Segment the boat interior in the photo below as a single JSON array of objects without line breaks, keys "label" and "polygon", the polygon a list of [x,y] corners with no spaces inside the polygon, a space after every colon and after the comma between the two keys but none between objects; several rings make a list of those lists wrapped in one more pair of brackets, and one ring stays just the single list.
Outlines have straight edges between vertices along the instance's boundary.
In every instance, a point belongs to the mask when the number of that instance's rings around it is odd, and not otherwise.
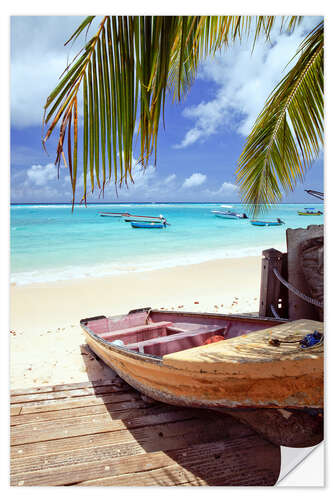
[{"label": "boat interior", "polygon": [[103,316],[81,320],[81,325],[89,332],[109,343],[140,353],[161,357],[165,355],[214,342],[221,341],[279,324],[282,321],[250,317],[219,315],[205,315],[197,313],[186,313],[155,311],[144,310],[126,315],[109,317]]}]

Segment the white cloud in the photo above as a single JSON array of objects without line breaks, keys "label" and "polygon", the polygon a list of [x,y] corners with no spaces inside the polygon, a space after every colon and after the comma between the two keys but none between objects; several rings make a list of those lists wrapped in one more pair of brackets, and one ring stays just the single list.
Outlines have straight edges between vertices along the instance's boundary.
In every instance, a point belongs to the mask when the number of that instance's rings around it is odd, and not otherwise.
[{"label": "white cloud", "polygon": [[199,186],[203,184],[206,181],[207,177],[205,174],[197,173],[193,173],[190,177],[186,178],[182,186],[184,188],[189,188]]},{"label": "white cloud", "polygon": [[242,135],[248,135],[267,98],[273,89],[290,67],[285,68],[288,63],[294,55],[305,35],[305,31],[317,24],[320,18],[316,17],[306,16],[300,26],[290,35],[280,32],[277,24],[271,36],[272,44],[268,45],[264,40],[259,41],[251,55],[252,41],[234,45],[225,50],[222,54],[208,60],[202,64],[198,77],[203,80],[214,82],[218,88],[212,100],[207,102],[202,101],[199,105],[184,109],[183,115],[192,120],[193,124],[180,143],[173,147],[178,148],[184,148],[200,140],[201,141],[218,132],[224,127],[232,128]]},{"label": "white cloud", "polygon": [[33,165],[28,169],[26,173],[29,181],[33,184],[37,186],[43,186],[50,182],[49,181],[53,180],[57,178],[57,168],[54,164],[50,163],[45,166],[39,165]]},{"label": "white cloud", "polygon": [[169,175],[169,176],[165,178],[164,182],[165,184],[169,184],[175,181],[176,179],[176,174],[173,174]]},{"label": "white cloud", "polygon": [[223,182],[219,188],[215,190],[213,189],[205,189],[202,194],[203,194],[206,200],[217,200],[221,201],[222,200],[234,202],[239,201],[239,189],[237,185],[233,183],[229,182]]},{"label": "white cloud", "polygon": [[[67,65],[81,48],[85,35],[82,34],[80,39],[75,44],[73,48],[70,44],[64,48],[64,44],[83,20],[85,16],[12,16],[11,24],[11,124],[17,127],[41,126],[46,99],[50,93],[57,85],[60,77]],[[93,35],[95,27],[91,27],[88,38]],[[96,18],[94,24],[99,23]]]}]

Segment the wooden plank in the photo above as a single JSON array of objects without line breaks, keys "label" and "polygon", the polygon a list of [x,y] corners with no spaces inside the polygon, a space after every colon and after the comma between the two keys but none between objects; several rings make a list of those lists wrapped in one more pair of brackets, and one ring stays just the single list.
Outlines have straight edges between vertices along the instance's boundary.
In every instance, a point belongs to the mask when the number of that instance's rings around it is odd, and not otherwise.
[{"label": "wooden plank", "polygon": [[[12,389],[9,393],[13,396],[17,396],[27,394],[47,393],[50,392],[66,391],[74,389],[81,389],[88,388],[101,387],[111,385],[119,381],[121,384],[128,385],[120,379],[118,375],[114,371],[114,377],[110,379],[105,380],[87,381],[75,383],[68,384],[64,384],[39,386],[35,386],[27,388],[22,388]],[[113,372],[113,371],[110,367],[110,371]]]},{"label": "wooden plank", "polygon": [[146,429],[141,428],[134,432],[126,431],[115,433],[106,445],[62,451],[41,456],[20,457],[11,460],[11,470],[13,474],[51,469],[63,466],[69,466],[102,461],[119,457],[135,455],[141,453],[176,450],[197,444],[210,443],[222,439],[231,439],[250,436],[256,434],[241,424],[233,422],[232,431],[226,428],[222,428],[216,431],[216,422],[205,420],[192,422],[190,427],[187,422],[178,422],[159,425],[150,432]]},{"label": "wooden plank", "polygon": [[[172,426],[173,421],[169,419],[168,426],[162,424],[151,427],[152,428],[143,427],[135,429],[131,428],[123,430],[90,435],[80,436],[70,438],[16,445],[11,447],[11,455],[12,459],[27,457],[44,457],[47,455],[55,455],[59,453],[65,456],[66,451],[77,454],[77,450],[84,449],[89,456],[93,449],[108,446],[116,446],[117,452],[121,454],[121,445],[124,444],[132,446],[136,446],[138,441],[144,447],[146,451],[155,451],[159,449],[173,449],[180,446],[180,442],[184,446],[191,444],[203,442],[208,440],[212,441],[220,437],[227,437],[253,434],[252,430],[228,416],[225,415],[217,420],[211,420],[207,421],[206,418],[200,417],[201,427],[198,432],[197,426],[193,426],[194,420],[188,420],[185,430],[183,425],[184,419],[179,418],[180,426]],[[154,409],[145,410],[150,415],[157,414],[162,410]],[[181,429],[183,435],[179,435]],[[178,422],[175,418],[173,422]],[[100,453],[97,449],[96,453]],[[110,452],[114,453],[114,449]]]},{"label": "wooden plank", "polygon": [[11,406],[10,409],[10,414],[11,416],[15,416],[20,414],[22,409],[22,405],[18,405],[16,406]]},{"label": "wooden plank", "polygon": [[128,410],[145,408],[153,406],[143,401],[138,395],[136,398],[132,397],[129,401],[113,402],[110,404],[103,404],[91,406],[84,406],[76,408],[67,408],[69,409],[32,413],[23,413],[23,414],[11,417],[10,422],[11,426],[39,422],[61,420],[67,418],[101,414],[106,413],[112,415],[112,418],[120,418],[119,415],[123,415]]},{"label": "wooden plank", "polygon": [[[201,368],[207,372],[222,369],[227,373],[233,371],[234,375],[237,371],[237,366],[247,363],[250,368],[252,362],[255,366],[255,376],[259,379],[260,375],[267,377],[266,372],[258,373],[257,362],[264,364],[268,362],[290,360],[294,361],[312,359],[316,358],[322,361],[323,355],[323,344],[314,347],[309,350],[299,348],[298,343],[292,344],[271,345],[268,340],[275,338],[286,341],[292,340],[297,341],[315,330],[323,333],[323,323],[311,320],[299,320],[283,323],[279,325],[223,341],[178,352],[163,356],[163,361],[165,365],[183,369],[187,368],[197,371]],[[281,370],[282,363],[271,363],[276,369]],[[269,375],[274,376],[272,367]],[[291,369],[288,375],[292,375]],[[322,366],[320,362],[320,370]]]},{"label": "wooden plank", "polygon": [[[256,436],[237,440],[224,440],[217,452],[210,453],[210,447],[204,451],[200,445],[197,450],[193,448],[175,451],[175,455],[168,453],[167,465],[160,468],[154,468],[154,464],[150,460],[146,466],[151,467],[147,472],[137,469],[135,473],[118,474],[116,469],[113,476],[108,470],[110,476],[81,482],[76,484],[84,486],[167,486],[187,484],[192,485],[222,485],[226,486],[271,485],[275,484],[280,471],[280,449],[264,441]],[[189,451],[191,456],[188,458]]]},{"label": "wooden plank", "polygon": [[[15,485],[22,483],[27,486],[40,484],[49,486],[73,484],[95,480],[99,482],[101,478],[106,478],[107,482],[112,476],[135,474],[147,470],[152,470],[180,463],[182,468],[195,469],[196,476],[212,476],[212,471],[221,473],[221,469],[226,469],[225,465],[227,461],[230,469],[230,458],[238,455],[240,449],[243,456],[249,454],[253,455],[255,449],[256,455],[264,450],[273,453],[277,462],[279,458],[279,447],[275,447],[254,434],[235,438],[226,438],[222,440],[209,441],[167,451],[161,451],[145,452],[142,447],[135,454],[127,455],[109,456],[103,448],[103,454],[94,455],[83,461],[84,450],[79,450],[71,459],[71,463],[67,460],[71,455],[65,456],[65,462],[61,462],[60,456],[56,465],[53,456],[44,457],[40,469],[37,462],[33,462],[30,470],[22,468],[22,463],[18,465],[19,459],[12,467],[11,483]],[[257,460],[251,456],[252,465]],[[81,455],[79,462],[77,455]]]},{"label": "wooden plank", "polygon": [[[115,404],[122,402],[138,401],[142,400],[141,396],[138,392],[133,390],[132,392],[108,394],[101,397],[88,396],[84,396],[77,398],[66,398],[52,402],[48,401],[25,403],[22,407],[22,404],[18,404],[17,407],[22,409],[20,413],[22,415],[51,412],[49,413],[54,413],[71,409],[97,406]],[[11,408],[16,408],[15,404],[11,404]]]},{"label": "wooden plank", "polygon": [[119,386],[119,384],[111,384],[107,386],[87,388],[66,390],[53,392],[37,393],[14,395],[11,396],[11,403],[22,403],[40,401],[52,401],[58,399],[73,397],[78,397],[92,395],[100,395],[118,392],[126,392],[128,387],[127,383],[125,389],[124,386]]},{"label": "wooden plank", "polygon": [[[219,478],[228,471],[230,476],[231,463],[237,461],[238,473],[246,461],[246,469],[257,468],[258,455],[265,455],[265,465],[264,470],[271,469],[273,464],[276,468],[279,464],[279,448],[264,441],[256,435],[243,437],[196,444],[187,447],[166,452],[158,451],[147,453],[143,452],[130,456],[107,457],[99,456],[86,462],[55,465],[44,461],[43,468],[27,471],[14,469],[11,478],[11,485],[60,485],[79,484],[86,485],[91,484],[100,485],[113,484],[113,480],[118,481],[120,476],[131,486],[133,477],[129,479],[129,475],[136,476],[139,472],[150,471],[175,465],[182,470],[192,470],[193,476],[190,480],[201,478],[207,482],[219,473]],[[243,462],[239,457],[239,451],[241,451]],[[222,480],[227,481],[227,473]],[[235,478],[233,474],[228,480]],[[256,458],[252,456],[255,450]]]},{"label": "wooden plank", "polygon": [[[84,396],[72,398],[65,398],[57,400],[37,401],[24,403],[23,407],[21,403],[17,404],[17,406],[22,408],[21,414],[33,413],[62,410],[73,408],[85,407],[111,403],[129,400],[136,395],[139,397],[138,392],[133,389],[132,391],[117,393],[103,395],[99,397],[91,396]],[[15,407],[16,405],[12,403],[11,407]]]},{"label": "wooden plank", "polygon": [[119,420],[112,420],[111,415],[107,414],[97,415],[93,417],[88,416],[72,418],[63,420],[61,426],[57,425],[50,421],[14,426],[11,429],[11,444],[14,445],[59,439],[83,435],[94,434],[105,432],[109,432],[129,428],[133,429],[136,427],[147,426],[151,426],[176,420],[184,419],[188,420],[193,418],[193,414],[187,410],[180,411],[167,409],[166,413],[160,413],[156,415],[147,415],[129,420],[125,421]]}]

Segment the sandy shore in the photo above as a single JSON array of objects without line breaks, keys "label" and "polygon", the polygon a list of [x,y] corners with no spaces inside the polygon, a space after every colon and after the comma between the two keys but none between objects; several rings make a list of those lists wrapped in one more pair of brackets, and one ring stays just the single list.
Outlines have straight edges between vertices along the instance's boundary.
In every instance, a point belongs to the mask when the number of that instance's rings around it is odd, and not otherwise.
[{"label": "sandy shore", "polygon": [[107,377],[108,368],[97,361],[84,349],[85,340],[79,324],[80,319],[102,314],[113,314],[125,313],[132,309],[147,306],[183,311],[193,311],[231,313],[257,312],[259,307],[261,257],[249,257],[240,259],[227,259],[142,273],[138,272],[95,279],[87,279],[20,286],[11,286],[10,306],[11,352],[10,369],[11,389],[44,385],[72,383]]}]

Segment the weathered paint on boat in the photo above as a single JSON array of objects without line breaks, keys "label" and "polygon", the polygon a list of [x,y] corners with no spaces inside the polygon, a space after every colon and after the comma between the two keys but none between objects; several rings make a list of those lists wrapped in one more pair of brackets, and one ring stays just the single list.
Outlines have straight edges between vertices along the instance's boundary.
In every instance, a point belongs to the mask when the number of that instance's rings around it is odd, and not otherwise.
[{"label": "weathered paint on boat", "polygon": [[[300,320],[293,322],[280,322],[273,319],[262,319],[249,317],[193,313],[180,313],[151,311],[151,316],[155,322],[180,321],[187,322],[231,325],[230,334],[224,341],[183,350],[160,356],[136,352],[128,348],[116,345],[94,333],[97,322],[108,318],[103,317],[80,320],[89,347],[122,378],[136,389],[154,399],[175,405],[210,408],[319,408],[323,407],[323,345],[306,350],[300,348],[298,344],[282,344],[278,347],[268,344],[271,338],[297,341],[315,330],[322,332],[323,324],[312,320]],[[253,331],[244,335],[232,334],[232,328],[242,331],[242,324],[244,331]],[[108,319],[115,321],[120,318]]]}]

